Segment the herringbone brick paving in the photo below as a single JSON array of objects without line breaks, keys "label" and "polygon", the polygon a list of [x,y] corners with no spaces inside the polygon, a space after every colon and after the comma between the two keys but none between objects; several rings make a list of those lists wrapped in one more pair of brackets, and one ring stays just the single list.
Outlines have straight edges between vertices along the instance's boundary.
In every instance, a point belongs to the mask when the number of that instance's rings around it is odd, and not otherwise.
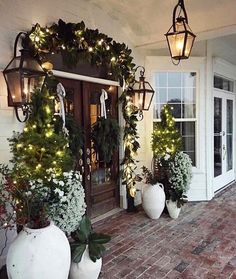
[{"label": "herringbone brick paving", "polygon": [[236,183],[209,202],[188,203],[182,210],[178,220],[170,219],[167,214],[162,214],[159,220],[150,220],[141,209],[138,213],[132,213],[122,212],[94,224],[95,229],[100,232],[106,233],[112,235],[112,240],[106,245],[107,250],[103,258],[103,265],[101,274],[99,279],[116,279],[120,278],[125,279],[157,279],[161,278],[172,279],[178,279],[182,278],[191,279],[199,278],[208,279],[236,279]]}]

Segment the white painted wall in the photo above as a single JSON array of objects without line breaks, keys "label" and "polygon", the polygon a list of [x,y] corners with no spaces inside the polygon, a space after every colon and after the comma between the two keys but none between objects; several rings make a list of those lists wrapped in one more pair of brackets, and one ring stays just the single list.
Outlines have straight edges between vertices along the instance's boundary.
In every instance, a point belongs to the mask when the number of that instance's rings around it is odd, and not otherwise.
[{"label": "white painted wall", "polygon": [[[11,157],[10,150],[7,138],[11,137],[13,131],[21,131],[23,126],[21,123],[16,120],[15,114],[12,108],[9,108],[7,104],[7,91],[5,81],[3,77],[2,73],[0,73],[0,163],[3,163],[8,164]],[[13,230],[8,230],[7,236],[8,240],[7,248],[4,250],[2,256],[0,256],[0,268],[5,263],[5,259],[7,251],[9,244],[12,240],[15,235],[15,231]],[[4,230],[0,230],[0,250],[1,252],[3,245],[4,247],[5,239],[5,232]]]},{"label": "white painted wall", "polygon": [[[196,102],[197,106],[196,111],[197,122],[196,131],[196,167],[193,167],[193,177],[189,192],[188,193],[188,198],[190,201],[197,200],[208,200],[206,189],[206,176],[207,172],[206,161],[206,140],[205,136],[206,126],[205,127],[206,119],[206,108],[205,104],[206,88],[206,81],[205,77],[206,73],[206,59],[203,57],[191,57],[191,59],[181,62],[177,67],[171,63],[169,56],[163,57],[154,57],[150,56],[146,58],[145,66],[147,71],[147,75],[148,80],[153,80],[154,74],[155,72],[164,71],[190,71],[197,72],[197,89]],[[142,146],[140,154],[141,157],[140,162],[148,167],[151,167],[152,156],[151,145],[151,136],[153,129],[152,122],[153,124],[153,107],[151,107],[149,111],[145,113],[144,121],[142,126],[138,127],[143,130],[140,134]]]}]

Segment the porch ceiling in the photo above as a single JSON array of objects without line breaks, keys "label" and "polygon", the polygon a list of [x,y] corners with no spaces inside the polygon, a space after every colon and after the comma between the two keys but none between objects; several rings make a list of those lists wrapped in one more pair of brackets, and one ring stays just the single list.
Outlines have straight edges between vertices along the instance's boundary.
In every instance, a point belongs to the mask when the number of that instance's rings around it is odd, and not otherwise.
[{"label": "porch ceiling", "polygon": [[[177,0],[119,0],[59,0],[55,1],[41,0],[42,1],[34,0],[0,0],[0,54],[1,58],[0,65],[2,68],[7,63],[12,54],[12,50],[13,42],[18,32],[24,30],[29,30],[31,26],[37,22],[43,25],[49,24],[56,21],[60,18],[66,21],[77,22],[84,20],[87,26],[91,28],[96,28],[105,33],[120,41],[124,41],[132,47],[142,50],[166,48],[166,43],[164,35],[171,25],[173,8],[177,4]],[[235,0],[185,0],[185,5],[189,18],[189,22],[192,29],[197,36],[197,41],[229,35],[236,34],[236,17]],[[234,35],[228,42],[234,47],[236,42]]]}]

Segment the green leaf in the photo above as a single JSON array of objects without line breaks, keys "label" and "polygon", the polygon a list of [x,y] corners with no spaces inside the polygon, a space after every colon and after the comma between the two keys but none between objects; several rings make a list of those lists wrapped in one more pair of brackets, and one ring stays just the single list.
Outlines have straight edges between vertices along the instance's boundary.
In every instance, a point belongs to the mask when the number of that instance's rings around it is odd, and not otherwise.
[{"label": "green leaf", "polygon": [[95,243],[98,244],[104,244],[110,241],[111,239],[112,238],[108,235],[97,233],[92,233],[90,237],[90,240]]},{"label": "green leaf", "polygon": [[102,252],[103,252],[105,248],[100,244],[97,244],[91,241],[89,244],[89,255],[92,261],[94,262],[98,259],[101,258],[102,254]]},{"label": "green leaf", "polygon": [[[80,262],[83,254],[86,248],[86,244],[74,244],[74,246],[78,246],[75,248],[74,249],[72,253],[72,261],[76,263]],[[73,249],[73,245],[72,243],[71,246]]]},{"label": "green leaf", "polygon": [[86,216],[84,215],[80,223],[80,229],[81,233],[80,231],[81,235],[83,233],[86,239],[88,239],[90,234],[91,234],[92,230],[91,223],[90,219]]}]

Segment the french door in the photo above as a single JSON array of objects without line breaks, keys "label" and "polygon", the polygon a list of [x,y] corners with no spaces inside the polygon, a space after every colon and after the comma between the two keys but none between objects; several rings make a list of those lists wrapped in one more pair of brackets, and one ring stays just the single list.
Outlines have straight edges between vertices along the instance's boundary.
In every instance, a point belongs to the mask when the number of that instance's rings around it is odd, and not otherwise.
[{"label": "french door", "polygon": [[213,187],[215,192],[235,179],[234,168],[234,133],[234,126],[235,116],[234,118],[235,99],[234,95],[216,90],[214,90],[214,174]]},{"label": "french door", "polygon": [[83,183],[85,191],[87,208],[87,213],[92,217],[96,217],[118,207],[119,203],[119,198],[118,175],[119,171],[118,152],[113,155],[112,161],[108,165],[103,162],[96,153],[91,136],[91,127],[97,120],[100,115],[101,110],[100,97],[103,88],[108,94],[108,98],[106,101],[106,105],[107,115],[111,115],[112,118],[118,119],[118,87],[106,85],[62,78],[58,78],[66,89],[66,104],[65,102],[66,113],[72,115],[78,124],[83,127],[84,135],[84,146],[80,151],[80,158],[77,164],[83,178]]}]

